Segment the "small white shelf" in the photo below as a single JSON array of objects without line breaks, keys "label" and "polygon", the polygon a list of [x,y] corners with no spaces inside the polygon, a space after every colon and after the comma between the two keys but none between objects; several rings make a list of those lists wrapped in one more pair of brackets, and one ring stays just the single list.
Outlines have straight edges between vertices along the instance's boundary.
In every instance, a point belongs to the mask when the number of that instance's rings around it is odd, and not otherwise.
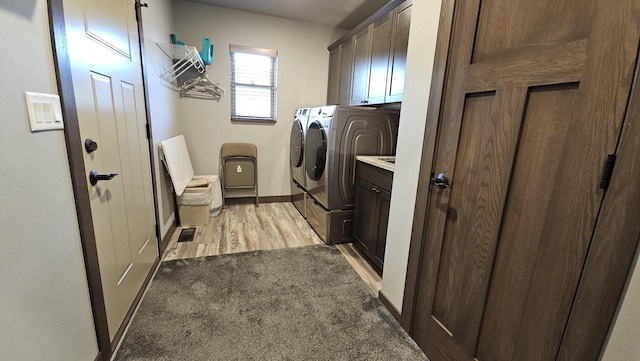
[{"label": "small white shelf", "polygon": [[192,46],[173,44],[165,44],[157,43],[157,45],[168,57],[172,59],[173,65],[160,75],[160,78],[164,81],[173,85],[176,85],[177,78],[193,67],[199,74],[204,74],[206,70],[205,66],[196,48]]}]

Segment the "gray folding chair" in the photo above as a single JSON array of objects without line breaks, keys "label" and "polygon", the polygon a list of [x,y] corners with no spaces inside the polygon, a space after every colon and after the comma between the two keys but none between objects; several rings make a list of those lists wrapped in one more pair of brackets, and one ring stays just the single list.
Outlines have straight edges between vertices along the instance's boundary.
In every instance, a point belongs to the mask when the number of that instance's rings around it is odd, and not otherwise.
[{"label": "gray folding chair", "polygon": [[257,167],[257,148],[255,144],[249,143],[224,143],[221,148],[221,166],[223,198],[234,195],[247,195],[246,191],[253,191],[256,206],[259,206]]}]

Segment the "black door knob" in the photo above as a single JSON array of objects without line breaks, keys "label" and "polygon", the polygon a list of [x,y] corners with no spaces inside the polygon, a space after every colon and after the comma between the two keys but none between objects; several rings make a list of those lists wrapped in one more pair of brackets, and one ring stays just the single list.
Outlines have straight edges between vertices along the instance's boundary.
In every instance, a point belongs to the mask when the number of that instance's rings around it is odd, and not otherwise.
[{"label": "black door knob", "polygon": [[87,153],[91,153],[98,149],[98,143],[89,138],[88,137],[85,141],[85,148],[87,152]]},{"label": "black door knob", "polygon": [[93,187],[94,186],[98,183],[97,182],[102,180],[107,181],[112,179],[119,174],[115,173],[105,174],[98,174],[96,170],[91,170],[89,176],[90,183]]},{"label": "black door knob", "polygon": [[444,189],[452,187],[451,186],[449,182],[448,178],[444,173],[440,173],[434,178],[432,174],[431,180],[431,184],[441,189]]}]

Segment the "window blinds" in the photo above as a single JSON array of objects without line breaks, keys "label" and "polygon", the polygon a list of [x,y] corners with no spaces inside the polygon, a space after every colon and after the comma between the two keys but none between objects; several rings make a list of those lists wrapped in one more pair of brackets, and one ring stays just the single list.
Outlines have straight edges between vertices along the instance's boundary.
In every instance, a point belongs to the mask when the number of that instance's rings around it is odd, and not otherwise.
[{"label": "window blinds", "polygon": [[231,80],[230,84],[231,92],[231,116],[232,120],[276,121],[276,83],[277,61],[277,51],[273,50],[230,45],[230,62]]}]

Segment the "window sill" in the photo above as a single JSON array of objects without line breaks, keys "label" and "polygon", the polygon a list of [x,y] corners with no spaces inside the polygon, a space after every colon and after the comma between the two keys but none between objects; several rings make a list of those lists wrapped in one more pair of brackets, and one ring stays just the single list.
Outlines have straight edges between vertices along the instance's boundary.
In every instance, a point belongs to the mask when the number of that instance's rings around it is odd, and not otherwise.
[{"label": "window sill", "polygon": [[265,124],[272,124],[276,123],[276,119],[261,118],[257,118],[244,117],[240,118],[231,118],[232,123],[246,123]]}]

